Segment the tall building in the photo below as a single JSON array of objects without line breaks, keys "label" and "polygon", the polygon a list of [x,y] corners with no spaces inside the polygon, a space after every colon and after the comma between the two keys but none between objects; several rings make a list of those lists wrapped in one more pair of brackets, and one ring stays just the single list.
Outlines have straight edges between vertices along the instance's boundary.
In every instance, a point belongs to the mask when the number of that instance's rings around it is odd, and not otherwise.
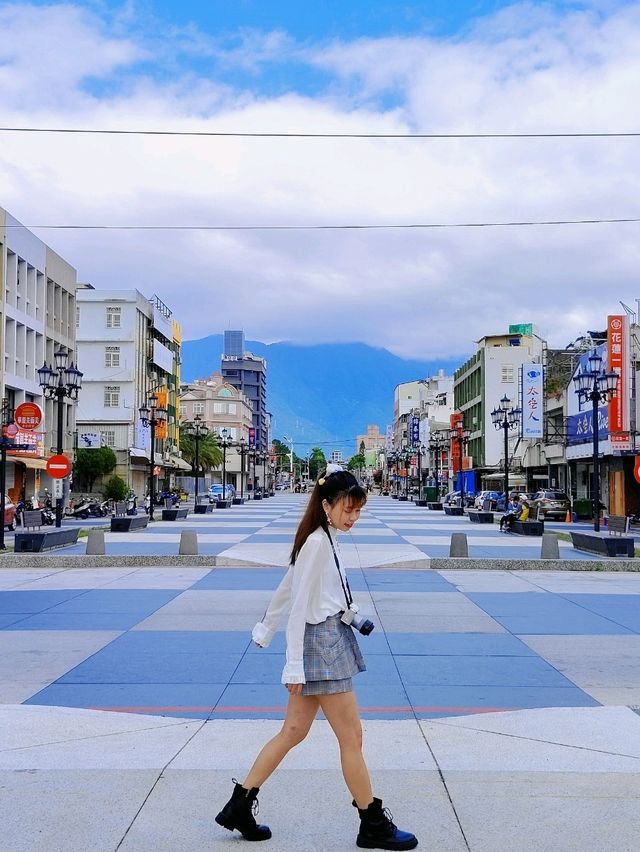
[{"label": "tall building", "polygon": [[96,441],[115,450],[118,462],[115,472],[142,498],[147,490],[150,460],[150,429],[141,425],[139,410],[153,390],[157,394],[159,407],[167,410],[166,422],[157,425],[154,457],[157,473],[156,488],[173,486],[175,474],[192,468],[179,456],[179,385],[180,329],[169,308],[156,297],[150,300],[137,290],[99,290],[85,284],[78,292],[77,329],[78,351],[84,372],[83,388],[78,413],[78,446]]},{"label": "tall building", "polygon": [[[55,365],[54,353],[61,347],[69,353],[69,361],[77,362],[76,347],[76,270],[6,211],[0,207],[0,343],[3,355],[0,372],[1,396],[8,412],[14,411],[22,402],[36,403],[42,411],[42,423],[34,430],[18,432],[7,454],[7,491],[14,500],[40,492],[45,487],[52,488],[52,482],[44,472],[47,458],[57,445],[57,402],[43,397],[37,370],[45,363]],[[63,451],[72,458],[76,403],[65,398],[63,418]]]},{"label": "tall building", "polygon": [[[461,413],[463,426],[471,432],[467,453],[471,457],[476,476],[476,488],[500,488],[504,469],[504,444],[503,433],[494,427],[490,412],[498,406],[505,395],[514,407],[518,405],[520,392],[519,382],[521,366],[526,363],[542,363],[546,344],[535,332],[530,324],[510,325],[508,333],[488,335],[477,341],[477,352],[454,373],[454,399],[456,411]],[[513,434],[509,439],[509,453],[512,469],[521,466],[521,459],[513,457],[517,448],[521,443],[516,429]],[[527,479],[521,474],[511,477],[514,486],[519,485],[524,487]]]},{"label": "tall building", "polygon": [[244,351],[244,333],[240,331],[224,331],[224,342],[225,350],[222,356],[221,371],[224,379],[239,390],[250,401],[253,411],[253,425],[254,433],[253,438],[256,448],[262,451],[267,451],[269,447],[269,430],[270,420],[266,406],[266,383],[267,365],[265,359]]},{"label": "tall building", "polygon": [[447,427],[453,410],[453,377],[445,375],[444,370],[440,370],[436,376],[402,383],[396,386],[394,394],[394,420],[393,424],[394,446],[398,449],[411,442],[409,434],[409,421],[411,416],[416,416],[421,420],[420,436],[423,443],[428,441],[429,431]]}]

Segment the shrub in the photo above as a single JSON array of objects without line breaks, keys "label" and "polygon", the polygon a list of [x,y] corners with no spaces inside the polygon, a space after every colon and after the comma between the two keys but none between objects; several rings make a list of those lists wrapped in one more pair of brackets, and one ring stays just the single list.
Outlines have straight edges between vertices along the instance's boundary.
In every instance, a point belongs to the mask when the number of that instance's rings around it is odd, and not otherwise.
[{"label": "shrub", "polygon": [[107,482],[104,494],[106,499],[111,499],[115,501],[121,501],[125,500],[129,492],[129,489],[125,481],[119,475],[114,475]]}]

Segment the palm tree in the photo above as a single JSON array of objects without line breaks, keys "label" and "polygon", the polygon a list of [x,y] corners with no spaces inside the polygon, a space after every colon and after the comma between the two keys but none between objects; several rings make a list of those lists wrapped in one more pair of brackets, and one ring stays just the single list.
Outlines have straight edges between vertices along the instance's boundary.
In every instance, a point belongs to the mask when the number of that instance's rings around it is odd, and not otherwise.
[{"label": "palm tree", "polygon": [[[198,466],[201,474],[213,468],[217,468],[222,464],[223,454],[218,444],[217,436],[213,431],[209,431],[205,434],[200,436],[198,446]],[[184,459],[193,466],[195,462],[195,437],[189,433],[189,423],[182,423],[180,426],[180,446],[182,453]]]}]

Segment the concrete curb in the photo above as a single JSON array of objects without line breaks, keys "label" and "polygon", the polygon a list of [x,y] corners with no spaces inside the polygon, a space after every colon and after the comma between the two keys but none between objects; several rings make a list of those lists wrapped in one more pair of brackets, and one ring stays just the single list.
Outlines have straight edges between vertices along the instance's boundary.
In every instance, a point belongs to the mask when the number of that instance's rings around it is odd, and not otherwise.
[{"label": "concrete curb", "polygon": [[[37,554],[26,553],[22,554],[4,554],[0,556],[0,569],[32,568],[69,569],[121,567],[148,567],[155,566],[178,567],[226,567],[263,568],[284,567],[268,563],[254,562],[212,555],[89,555],[81,554],[77,555]],[[528,560],[479,558],[426,558],[417,560],[390,562],[367,567],[366,570],[477,570],[518,571],[534,570],[545,571],[618,572],[640,572],[640,559],[613,558],[599,561],[593,560],[533,559]]]}]

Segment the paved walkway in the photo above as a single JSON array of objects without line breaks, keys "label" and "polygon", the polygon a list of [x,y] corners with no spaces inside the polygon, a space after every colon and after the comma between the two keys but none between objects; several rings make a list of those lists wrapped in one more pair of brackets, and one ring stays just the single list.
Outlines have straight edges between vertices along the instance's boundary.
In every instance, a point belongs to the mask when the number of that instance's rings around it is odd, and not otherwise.
[{"label": "paved walkway", "polygon": [[[375,568],[383,548],[426,547],[411,541],[398,516],[417,509],[374,499],[357,534],[342,545],[356,599],[377,624],[373,635],[360,638],[369,670],[354,679],[365,725],[365,746],[377,794],[383,796],[401,825],[418,833],[422,848],[448,852],[563,852],[567,850],[637,851],[640,820],[640,668],[640,576],[635,573],[522,571],[477,571],[442,571]],[[236,848],[238,840],[212,822],[218,807],[228,796],[231,776],[242,777],[262,743],[279,728],[287,695],[279,681],[283,662],[282,634],[264,651],[250,645],[248,630],[261,615],[284,570],[274,560],[271,567],[127,567],[125,555],[120,568],[65,569],[50,566],[0,570],[0,810],[4,847],[13,852],[51,852],[219,850]],[[326,723],[320,718],[307,741],[287,761],[261,793],[261,813],[274,832],[270,850],[355,849],[356,817],[340,774],[336,746]],[[243,542],[223,543],[228,553],[255,543],[256,528],[285,539],[269,545],[285,552],[303,500],[285,495],[266,505],[236,507],[223,523],[246,523]],[[496,547],[506,548],[510,538],[495,534]]]}]

